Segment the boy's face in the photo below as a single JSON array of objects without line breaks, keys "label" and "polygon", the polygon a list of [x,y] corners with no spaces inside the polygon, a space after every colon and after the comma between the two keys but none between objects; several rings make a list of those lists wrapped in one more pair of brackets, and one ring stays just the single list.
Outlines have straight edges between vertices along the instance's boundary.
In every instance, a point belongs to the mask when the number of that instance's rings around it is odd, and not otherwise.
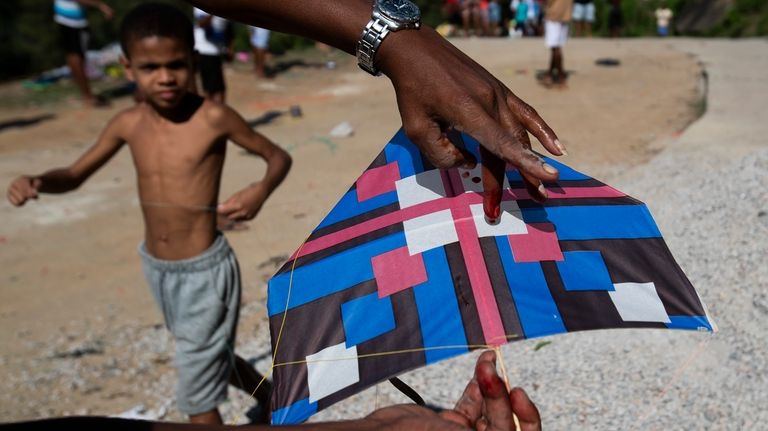
[{"label": "boy's face", "polygon": [[146,101],[160,109],[168,109],[176,107],[189,89],[191,81],[194,77],[193,59],[191,49],[185,46],[182,41],[174,38],[153,36],[133,40],[128,44],[129,58],[124,58],[123,62],[128,78],[135,81],[139,90]]}]

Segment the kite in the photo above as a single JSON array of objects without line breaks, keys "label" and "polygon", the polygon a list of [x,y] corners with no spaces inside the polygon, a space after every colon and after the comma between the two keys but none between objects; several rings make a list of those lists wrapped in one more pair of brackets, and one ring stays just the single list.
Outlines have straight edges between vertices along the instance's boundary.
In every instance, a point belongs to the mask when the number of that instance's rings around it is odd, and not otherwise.
[{"label": "kite", "polygon": [[[282,268],[269,280],[267,302],[273,353],[272,424],[302,423],[313,414],[353,394],[398,374],[479,348],[496,347],[507,342],[575,331],[612,328],[662,328],[712,331],[716,329],[696,291],[674,259],[644,203],[551,159],[545,160],[560,170],[558,182],[545,184],[550,198],[542,204],[530,199],[519,172],[507,167],[500,220],[490,225],[483,212],[481,168],[440,170],[432,167],[401,129]],[[479,157],[479,143],[468,135],[456,133],[450,139]]]}]

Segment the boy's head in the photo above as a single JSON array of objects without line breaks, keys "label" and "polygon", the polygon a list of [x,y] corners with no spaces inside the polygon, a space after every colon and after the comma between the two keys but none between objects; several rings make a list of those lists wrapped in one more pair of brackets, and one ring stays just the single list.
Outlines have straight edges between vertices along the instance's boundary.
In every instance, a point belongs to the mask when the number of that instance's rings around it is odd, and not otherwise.
[{"label": "boy's head", "polygon": [[120,31],[120,43],[125,56],[130,59],[131,55],[131,44],[144,38],[157,37],[163,37],[177,40],[192,53],[194,49],[194,39],[193,28],[189,18],[176,8],[165,3],[144,3],[132,9],[123,19]]},{"label": "boy's head", "polygon": [[190,20],[178,9],[170,5],[159,3],[146,3],[138,6],[129,12],[123,20],[120,33],[120,41],[124,56],[122,61],[129,78],[135,81],[145,100],[159,108],[174,108],[190,87],[194,74],[194,41],[193,30]]}]

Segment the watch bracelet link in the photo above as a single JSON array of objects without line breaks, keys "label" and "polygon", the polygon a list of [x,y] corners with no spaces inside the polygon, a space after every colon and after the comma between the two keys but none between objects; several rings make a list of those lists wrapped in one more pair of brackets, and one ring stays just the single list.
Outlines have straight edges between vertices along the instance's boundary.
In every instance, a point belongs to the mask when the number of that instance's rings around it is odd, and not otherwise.
[{"label": "watch bracelet link", "polygon": [[378,19],[373,19],[365,26],[358,43],[356,52],[358,60],[359,67],[369,73],[375,76],[381,75],[381,72],[374,65],[375,56],[383,40],[390,32],[388,26]]}]

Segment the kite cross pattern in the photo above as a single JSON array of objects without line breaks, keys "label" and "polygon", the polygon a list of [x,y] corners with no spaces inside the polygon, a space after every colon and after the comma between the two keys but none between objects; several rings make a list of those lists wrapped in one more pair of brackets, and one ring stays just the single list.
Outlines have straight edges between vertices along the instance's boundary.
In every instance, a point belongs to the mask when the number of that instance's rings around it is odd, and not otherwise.
[{"label": "kite cross pattern", "polygon": [[[507,168],[500,220],[490,225],[483,213],[481,168],[436,170],[422,156],[401,130],[269,283],[268,306],[274,358],[273,424],[301,423],[321,409],[381,381],[404,372],[478,348],[498,346],[510,341],[581,330],[636,327],[713,330],[713,326],[697,293],[674,260],[644,203],[551,159],[546,160],[560,170],[559,182],[546,185],[550,198],[543,204],[532,201],[517,170]],[[479,156],[478,143],[468,135],[452,135],[456,144]]]}]

